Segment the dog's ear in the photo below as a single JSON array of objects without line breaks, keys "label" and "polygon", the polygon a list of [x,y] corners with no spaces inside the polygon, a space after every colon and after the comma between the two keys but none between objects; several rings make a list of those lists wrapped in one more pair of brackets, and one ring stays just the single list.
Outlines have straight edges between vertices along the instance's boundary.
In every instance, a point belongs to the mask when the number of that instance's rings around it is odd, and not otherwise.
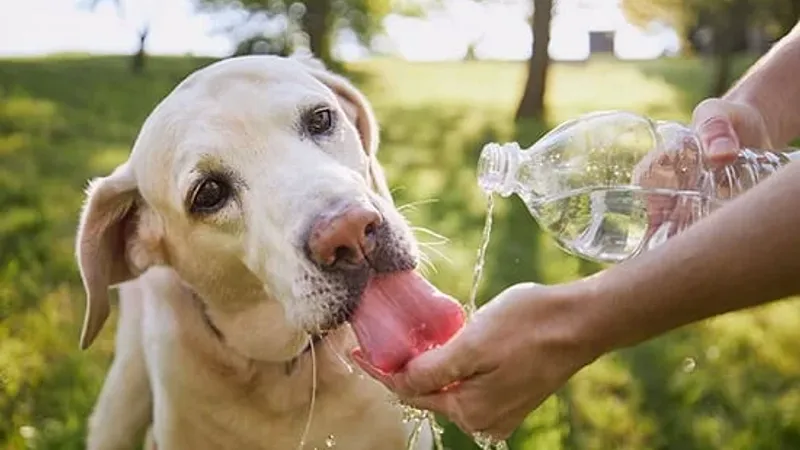
[{"label": "dog's ear", "polygon": [[109,176],[93,180],[86,191],[87,199],[82,210],[76,241],[76,256],[87,298],[87,303],[80,343],[82,349],[88,348],[95,339],[102,328],[109,314],[109,288],[115,285],[134,278],[148,262],[144,261],[135,239],[138,234],[140,211],[140,199],[134,174],[128,163],[123,163]]},{"label": "dog's ear", "polygon": [[368,100],[353,84],[343,77],[327,70],[322,62],[308,54],[300,53],[291,55],[294,59],[304,64],[315,78],[330,88],[336,95],[345,113],[358,132],[362,145],[369,158],[369,174],[374,190],[389,201],[393,202],[390,190],[384,172],[377,158],[379,143],[379,127],[373,110]]}]

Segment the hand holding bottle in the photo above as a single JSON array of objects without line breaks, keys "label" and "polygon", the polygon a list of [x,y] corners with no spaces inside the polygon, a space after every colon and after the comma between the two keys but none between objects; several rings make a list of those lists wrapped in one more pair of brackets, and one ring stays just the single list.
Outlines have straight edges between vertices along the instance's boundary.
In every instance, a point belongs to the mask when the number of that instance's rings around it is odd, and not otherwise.
[{"label": "hand holding bottle", "polygon": [[[733,198],[730,183],[732,177],[725,176],[726,167],[736,161],[742,149],[747,148],[757,152],[773,149],[766,123],[760,111],[754,106],[747,103],[715,98],[709,98],[697,105],[693,112],[692,125],[693,137],[682,133],[678,130],[672,134],[672,141],[665,143],[667,148],[654,151],[644,157],[634,170],[633,184],[648,188],[670,188],[676,190],[688,190],[697,185],[697,166],[705,163],[714,173],[715,190],[721,198]],[[699,215],[691,203],[681,202],[681,198],[656,195],[649,195],[645,203],[648,217],[648,223],[645,239],[650,239],[656,232],[661,232],[664,238],[670,238],[696,221]]]},{"label": "hand holding bottle", "polygon": [[706,150],[706,158],[710,163],[723,165],[733,162],[742,148],[748,148],[764,150],[772,150],[773,146],[763,114],[754,106],[747,103],[715,98],[709,98],[697,105],[693,112],[692,125],[699,138],[701,146]]}]

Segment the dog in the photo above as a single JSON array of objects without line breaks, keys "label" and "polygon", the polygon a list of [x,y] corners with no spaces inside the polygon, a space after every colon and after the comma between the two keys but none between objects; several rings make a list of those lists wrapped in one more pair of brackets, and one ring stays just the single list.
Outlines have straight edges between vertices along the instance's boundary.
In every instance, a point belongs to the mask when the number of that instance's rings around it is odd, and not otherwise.
[{"label": "dog", "polygon": [[[385,450],[404,449],[414,424],[403,421],[403,411],[385,388],[348,361],[346,350],[358,344],[349,322],[372,275],[415,270],[419,253],[409,225],[397,210],[377,155],[380,131],[369,101],[345,78],[328,70],[313,57],[256,55],[232,58],[211,63],[186,77],[154,109],[143,124],[127,160],[108,175],[89,182],[76,239],[76,257],[88,299],[80,346],[90,347],[110,315],[109,288],[119,290],[119,313],[114,358],[88,423],[88,450],[128,449],[146,432],[148,449],[310,449]],[[434,438],[426,425],[415,449],[430,449]]]}]

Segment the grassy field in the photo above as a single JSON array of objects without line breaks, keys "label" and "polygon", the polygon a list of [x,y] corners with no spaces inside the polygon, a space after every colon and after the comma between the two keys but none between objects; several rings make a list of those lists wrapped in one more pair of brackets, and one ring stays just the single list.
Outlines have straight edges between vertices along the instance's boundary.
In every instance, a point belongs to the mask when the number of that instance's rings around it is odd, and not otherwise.
[{"label": "grassy field", "polygon": [[[112,354],[113,327],[105,329],[97,345],[85,353],[76,349],[85,302],[71,252],[77,216],[87,178],[105,174],[124,158],[147,112],[185,75],[208,60],[154,58],[147,74],[132,77],[123,58],[52,59],[0,61],[0,400],[0,449],[81,449],[86,419]],[[697,60],[665,60],[634,64],[603,60],[582,64],[558,64],[553,68],[547,102],[551,109],[551,124],[512,124],[513,111],[524,80],[524,65],[508,63],[466,63],[418,64],[384,60],[349,66],[350,73],[374,103],[382,125],[382,159],[399,203],[412,205],[406,211],[413,223],[450,239],[446,242],[420,231],[419,238],[430,245],[435,268],[427,273],[437,286],[466,299],[486,205],[477,188],[474,169],[479,149],[487,141],[517,139],[526,146],[553,124],[587,111],[610,108],[628,109],[662,118],[688,120],[693,105],[701,99],[710,78],[707,65]],[[581,372],[564,390],[532,414],[511,440],[511,449],[675,449],[800,449],[800,353],[796,344],[800,331],[800,303],[784,302],[749,312],[733,314],[679,330],[652,342],[607,356]],[[561,253],[538,229],[519,201],[510,199],[499,202],[481,300],[518,281],[561,282],[598,269]],[[453,450],[473,449],[468,439],[449,426],[446,443]]]}]

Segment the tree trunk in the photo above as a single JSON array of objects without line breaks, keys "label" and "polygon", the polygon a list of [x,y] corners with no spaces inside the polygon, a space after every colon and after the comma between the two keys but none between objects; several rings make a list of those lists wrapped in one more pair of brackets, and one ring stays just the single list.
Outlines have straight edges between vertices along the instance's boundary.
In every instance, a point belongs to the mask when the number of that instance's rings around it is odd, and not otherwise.
[{"label": "tree trunk", "polygon": [[309,36],[309,43],[311,52],[317,57],[327,64],[332,63],[332,49],[333,17],[331,4],[331,0],[311,0],[305,2],[306,10],[302,20],[302,25],[304,30]]},{"label": "tree trunk", "polygon": [[713,97],[721,97],[727,90],[730,78],[732,58],[732,52],[729,45],[727,43],[723,43],[717,46],[715,53],[716,53],[716,61],[714,79],[710,95]]},{"label": "tree trunk", "polygon": [[146,42],[149,32],[149,25],[146,25],[139,33],[139,46],[137,51],[132,57],[131,65],[131,69],[133,73],[138,74],[143,72],[145,67],[146,53],[145,48]]},{"label": "tree trunk", "polygon": [[735,0],[727,10],[719,14],[714,29],[714,51],[716,59],[715,73],[710,96],[718,97],[724,95],[728,89],[731,81],[733,59],[736,49],[741,46],[737,45],[746,33],[748,24],[749,8],[746,0]]},{"label": "tree trunk", "polygon": [[550,40],[550,28],[552,13],[553,0],[534,0],[534,11],[531,23],[533,36],[532,53],[528,63],[528,77],[523,95],[516,112],[516,119],[530,118],[545,120],[546,114],[544,102],[547,82],[547,77],[550,61],[548,49]]}]

